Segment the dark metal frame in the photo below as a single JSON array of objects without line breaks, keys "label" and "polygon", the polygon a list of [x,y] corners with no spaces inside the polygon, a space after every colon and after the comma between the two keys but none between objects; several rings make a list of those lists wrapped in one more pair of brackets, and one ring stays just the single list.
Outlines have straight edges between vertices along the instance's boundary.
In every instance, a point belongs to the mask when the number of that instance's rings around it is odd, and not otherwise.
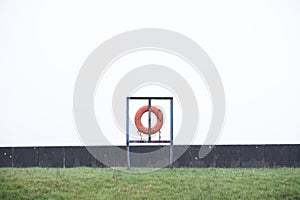
[{"label": "dark metal frame", "polygon": [[[170,168],[172,168],[173,158],[173,97],[127,97],[126,108],[126,141],[127,161],[127,168],[130,169],[130,143],[169,143],[170,145]],[[149,111],[148,114],[148,140],[130,140],[129,137],[130,132],[129,127],[129,101],[131,100],[148,100]],[[169,100],[170,102],[170,140],[151,140],[151,100]]]}]

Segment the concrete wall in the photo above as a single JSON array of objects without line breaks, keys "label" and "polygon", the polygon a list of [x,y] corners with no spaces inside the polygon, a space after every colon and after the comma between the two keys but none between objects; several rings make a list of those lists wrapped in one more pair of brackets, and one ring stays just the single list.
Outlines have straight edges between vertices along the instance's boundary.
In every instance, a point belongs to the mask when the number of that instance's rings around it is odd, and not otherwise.
[{"label": "concrete wall", "polygon": [[[217,145],[212,150],[205,158],[201,159],[198,156],[199,150],[201,146],[197,145],[190,146],[186,152],[174,162],[174,167],[223,167],[227,168],[232,167],[247,167],[251,168],[256,167],[300,167],[300,145]],[[107,167],[93,157],[84,147],[76,146],[72,146],[64,147],[60,146],[58,147],[0,147],[0,167],[77,167],[81,166],[96,167]],[[114,166],[126,167],[126,154],[115,154],[112,156],[107,152],[116,152],[117,148],[125,149],[125,146],[99,146],[94,148],[102,158],[107,160]],[[163,154],[150,158],[146,158],[142,157],[138,159],[132,159],[131,163],[132,167],[161,167],[158,165],[164,161],[168,162],[169,158],[169,152],[167,147]],[[163,147],[157,146],[131,146],[131,152],[145,152],[154,151]],[[185,146],[174,146],[174,155],[181,148]]]}]

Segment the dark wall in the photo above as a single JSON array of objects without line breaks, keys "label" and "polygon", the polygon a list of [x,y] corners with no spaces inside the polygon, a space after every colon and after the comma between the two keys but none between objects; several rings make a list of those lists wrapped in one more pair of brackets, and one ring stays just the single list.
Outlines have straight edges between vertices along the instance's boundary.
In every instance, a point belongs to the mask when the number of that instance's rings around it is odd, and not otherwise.
[{"label": "dark wall", "polygon": [[[300,167],[300,145],[220,145],[214,146],[211,152],[204,158],[199,158],[198,155],[201,146],[193,145],[188,147],[187,151],[173,163],[174,167],[223,167],[227,168],[234,167],[248,167],[252,168],[259,167]],[[81,166],[96,167],[107,167],[89,153],[85,147],[75,146],[70,146],[66,147],[0,147],[0,167],[77,167]],[[113,153],[119,148],[125,150],[125,146],[100,146],[93,148],[101,158],[108,160],[114,166],[126,167],[126,153],[121,154]],[[142,156],[138,159],[131,161],[131,167],[160,167],[159,163],[169,162],[169,151],[167,149],[161,154],[151,158],[147,158]],[[131,152],[142,153],[154,151],[162,147],[159,146],[131,146]],[[174,146],[174,153],[183,147],[185,146]]]}]

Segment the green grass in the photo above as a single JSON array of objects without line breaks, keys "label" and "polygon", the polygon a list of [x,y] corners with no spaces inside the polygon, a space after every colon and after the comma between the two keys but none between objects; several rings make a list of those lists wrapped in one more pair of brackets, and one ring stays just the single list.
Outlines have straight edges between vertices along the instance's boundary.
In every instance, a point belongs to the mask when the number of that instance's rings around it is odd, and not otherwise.
[{"label": "green grass", "polygon": [[111,169],[87,168],[59,169],[48,168],[0,168],[0,199],[107,199],[300,199],[300,168],[256,169],[242,169],[190,168],[164,169],[149,173],[127,173]]}]

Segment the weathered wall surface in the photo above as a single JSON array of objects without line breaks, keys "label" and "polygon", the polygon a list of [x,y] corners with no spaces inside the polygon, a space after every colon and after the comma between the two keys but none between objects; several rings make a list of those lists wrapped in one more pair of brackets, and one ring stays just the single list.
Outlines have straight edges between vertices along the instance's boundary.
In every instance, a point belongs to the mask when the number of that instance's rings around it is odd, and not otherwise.
[{"label": "weathered wall surface", "polygon": [[[201,146],[195,145],[190,146],[187,151],[174,162],[174,167],[223,167],[227,168],[234,167],[247,167],[251,168],[258,167],[300,167],[300,145],[217,145],[212,150],[205,158],[201,159],[198,156],[199,150]],[[0,147],[0,167],[77,167],[81,166],[96,167],[107,167],[89,153],[85,147],[75,146],[64,147],[60,146],[58,147]],[[114,156],[108,156],[108,152],[114,152],[118,147],[125,150],[125,146],[101,146],[93,147],[103,159],[109,160],[115,166],[126,167],[126,154],[114,154]],[[159,167],[159,163],[163,161],[169,160],[169,151],[167,147],[163,154],[150,158],[142,157],[131,161],[131,167]],[[162,147],[159,146],[131,146],[131,152],[145,152],[154,151]],[[174,155],[181,148],[184,146],[174,146]]]}]

